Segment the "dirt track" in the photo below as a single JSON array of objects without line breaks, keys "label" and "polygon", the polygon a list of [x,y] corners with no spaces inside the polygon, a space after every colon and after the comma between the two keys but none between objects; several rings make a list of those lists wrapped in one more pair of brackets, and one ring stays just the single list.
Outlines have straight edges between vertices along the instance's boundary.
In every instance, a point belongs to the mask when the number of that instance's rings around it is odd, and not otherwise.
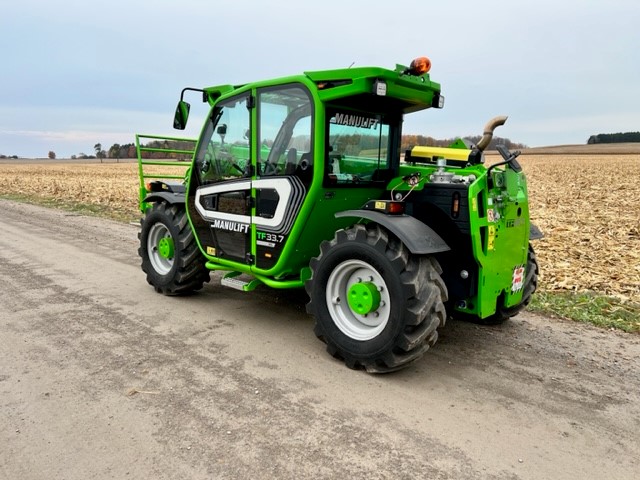
[{"label": "dirt track", "polygon": [[172,479],[426,478],[433,479],[633,479],[640,470],[640,337],[523,314],[498,329],[451,321],[442,331],[439,343],[417,364],[397,374],[374,376],[349,370],[327,354],[312,333],[312,320],[304,311],[304,294],[263,289],[248,294],[220,287],[215,277],[202,293],[186,298],[161,297],[148,286],[138,266],[136,227],[0,200],[2,227],[0,238],[0,448],[0,479],[70,479],[137,478]]}]

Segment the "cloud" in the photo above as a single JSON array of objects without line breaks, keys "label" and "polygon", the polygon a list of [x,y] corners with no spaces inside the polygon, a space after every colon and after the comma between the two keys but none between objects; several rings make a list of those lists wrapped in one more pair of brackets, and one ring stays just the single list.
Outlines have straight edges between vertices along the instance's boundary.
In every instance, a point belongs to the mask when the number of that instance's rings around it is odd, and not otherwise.
[{"label": "cloud", "polygon": [[[432,79],[441,83],[448,103],[441,113],[407,119],[405,131],[443,137],[478,133],[489,117],[506,113],[512,118],[499,134],[532,145],[581,142],[594,132],[638,129],[638,117],[624,112],[640,111],[640,96],[635,95],[640,69],[637,28],[638,0],[617,0],[606,4],[593,0],[523,0],[519,2],[457,0],[435,3],[422,0],[395,0],[391,15],[388,2],[328,0],[319,5],[287,0],[228,2],[222,9],[205,0],[168,1],[113,0],[103,4],[73,0],[23,0],[3,5],[1,48],[4,74],[0,100],[0,150],[40,156],[42,148],[64,148],[74,154],[85,143],[110,142],[120,134],[117,143],[128,143],[136,131],[172,134],[171,115],[181,87],[241,83],[315,70],[371,65],[393,68],[396,62],[406,64],[415,56],[429,55],[433,63]],[[194,114],[187,136],[197,136],[204,113]],[[21,132],[36,132],[33,140]]]},{"label": "cloud", "polygon": [[27,137],[39,141],[48,141],[72,143],[79,142],[90,142],[96,138],[111,139],[116,140],[124,138],[131,134],[128,132],[111,132],[106,135],[104,131],[53,131],[31,130],[6,130],[0,129],[0,135],[7,136]]},{"label": "cloud", "polygon": [[[114,143],[125,144],[135,142],[135,133],[143,131],[175,136],[171,127],[173,111],[167,111],[165,114],[117,109],[77,107],[35,107],[27,106],[22,108],[16,107],[0,107],[0,154],[17,155],[29,158],[44,157],[49,150],[53,150],[60,158],[83,152],[91,151],[96,143],[100,143],[107,148]],[[197,136],[198,130],[194,127],[198,122],[194,121],[190,131],[181,136]]]}]

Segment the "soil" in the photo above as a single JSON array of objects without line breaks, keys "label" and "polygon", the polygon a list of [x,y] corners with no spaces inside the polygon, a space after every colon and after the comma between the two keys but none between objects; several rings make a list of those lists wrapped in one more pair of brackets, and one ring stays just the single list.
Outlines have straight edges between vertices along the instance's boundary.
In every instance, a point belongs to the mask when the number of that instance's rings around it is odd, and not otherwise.
[{"label": "soil", "polygon": [[0,478],[12,479],[149,479],[345,478],[442,479],[635,479],[640,469],[640,337],[523,313],[498,328],[451,321],[442,329],[439,342],[419,362],[400,372],[378,376],[350,370],[327,354],[313,333],[313,319],[305,313],[305,292],[261,289],[248,294],[220,286],[217,274],[202,292],[188,297],[167,297],[154,293],[139,267],[136,226],[0,200],[2,227],[0,243]]}]

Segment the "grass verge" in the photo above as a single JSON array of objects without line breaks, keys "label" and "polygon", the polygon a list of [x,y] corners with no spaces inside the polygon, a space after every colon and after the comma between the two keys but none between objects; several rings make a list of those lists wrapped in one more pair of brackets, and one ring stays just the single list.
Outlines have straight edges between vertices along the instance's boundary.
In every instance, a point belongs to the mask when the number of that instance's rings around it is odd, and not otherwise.
[{"label": "grass verge", "polygon": [[614,297],[610,297],[591,292],[576,293],[572,292],[542,292],[538,291],[534,295],[528,309],[530,311],[595,325],[602,328],[617,329],[630,333],[640,333],[640,304],[632,302],[626,302]]},{"label": "grass verge", "polygon": [[111,219],[119,222],[128,223],[132,221],[136,221],[140,218],[140,214],[136,214],[134,209],[130,211],[116,208],[110,205],[102,205],[66,200],[55,199],[48,197],[43,197],[31,195],[25,195],[5,194],[0,196],[2,199],[59,209],[73,213]]}]

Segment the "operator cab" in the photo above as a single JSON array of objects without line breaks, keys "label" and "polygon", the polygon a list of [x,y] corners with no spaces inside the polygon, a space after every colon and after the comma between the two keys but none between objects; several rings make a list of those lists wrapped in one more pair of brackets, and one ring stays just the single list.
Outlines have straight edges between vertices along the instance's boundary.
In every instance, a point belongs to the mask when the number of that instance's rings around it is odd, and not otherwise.
[{"label": "operator cab", "polygon": [[[205,89],[202,93],[213,106],[197,147],[188,185],[186,206],[201,249],[209,259],[239,263],[264,272],[277,268],[295,225],[301,235],[318,238],[313,226],[307,225],[303,218],[316,208],[315,216],[328,224],[335,222],[335,212],[362,207],[367,200],[380,196],[399,169],[402,114],[431,107],[439,98],[439,85],[429,81],[422,71],[414,74],[404,67],[394,70],[364,67],[320,72],[307,72],[303,75],[274,81],[232,87],[227,85]],[[296,247],[298,254],[280,274],[299,271],[305,264],[303,259],[312,255],[313,242],[308,252]],[[181,99],[176,116],[176,123],[183,124],[187,109]],[[332,234],[334,230],[321,229],[322,237]],[[350,188],[351,194],[339,193]]]}]

